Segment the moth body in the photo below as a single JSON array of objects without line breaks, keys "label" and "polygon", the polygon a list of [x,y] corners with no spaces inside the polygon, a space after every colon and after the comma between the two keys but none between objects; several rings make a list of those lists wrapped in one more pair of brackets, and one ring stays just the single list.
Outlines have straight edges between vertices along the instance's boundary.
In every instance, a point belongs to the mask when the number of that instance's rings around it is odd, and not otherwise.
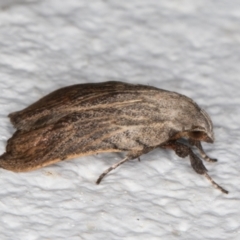
[{"label": "moth body", "polygon": [[[200,159],[192,152],[191,148],[182,146],[178,139],[186,138],[191,146],[196,146],[205,160],[214,161],[204,153],[200,141],[210,142],[214,141],[212,121],[209,116],[191,99],[183,95],[149,86],[128,84],[121,82],[102,82],[104,83],[80,84],[59,89],[49,94],[23,110],[9,114],[10,119],[16,130],[12,137],[8,140],[6,151],[0,158],[0,167],[17,172],[28,171],[43,167],[60,161],[76,157],[104,152],[126,152],[126,157],[119,165],[126,161],[136,158],[158,147],[172,149],[181,157],[190,156],[191,164],[196,172],[206,175],[206,169]],[[118,166],[117,163],[98,178],[98,183],[111,170]]]}]

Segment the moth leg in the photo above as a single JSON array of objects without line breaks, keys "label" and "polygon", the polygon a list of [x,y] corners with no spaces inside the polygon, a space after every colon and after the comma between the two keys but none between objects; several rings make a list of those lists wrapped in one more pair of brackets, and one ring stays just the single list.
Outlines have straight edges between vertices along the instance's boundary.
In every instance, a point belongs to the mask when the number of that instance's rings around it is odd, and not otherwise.
[{"label": "moth leg", "polygon": [[229,192],[223,188],[219,185],[208,175],[207,170],[202,161],[197,155],[195,155],[191,148],[181,143],[175,141],[171,141],[167,143],[161,146],[161,147],[165,148],[169,148],[175,151],[176,154],[180,157],[184,158],[189,155],[192,168],[194,169],[196,173],[203,175],[211,182],[214,187],[218,189],[222,192],[226,194]]},{"label": "moth leg", "polygon": [[101,181],[108,173],[116,168],[125,162],[131,159],[128,158],[130,157],[126,157],[117,163],[113,165],[107,169],[101,174],[96,182],[96,184],[99,184]]},{"label": "moth leg", "polygon": [[219,185],[206,173],[204,173],[204,175],[212,184],[216,189],[218,189],[222,192],[226,194],[230,193],[229,192]]},{"label": "moth leg", "polygon": [[207,170],[202,161],[202,160],[197,157],[193,152],[190,147],[187,146],[181,143],[175,141],[171,141],[163,145],[164,148],[169,148],[175,151],[175,152],[179,157],[184,158],[188,156],[189,154],[190,158],[190,161],[193,169],[199,174],[203,174],[208,171]]},{"label": "moth leg", "polygon": [[127,161],[132,160],[138,158],[139,162],[140,161],[140,157],[141,155],[146,153],[152,150],[154,148],[148,147],[150,148],[146,147],[143,150],[134,152],[129,152],[126,157],[117,163],[113,165],[104,171],[99,177],[96,182],[96,184],[99,184],[104,177],[111,171],[115,169],[119,166]]},{"label": "moth leg", "polygon": [[[192,151],[192,149],[190,153],[189,152],[191,164],[195,171],[200,174],[204,175],[211,183],[215,188],[220,190],[222,192],[226,194],[228,194],[228,191],[226,190],[215,182],[212,178],[208,175],[207,170],[203,164],[203,163]],[[205,168],[205,172],[204,170]]]},{"label": "moth leg", "polygon": [[215,162],[218,160],[216,159],[210,158],[204,151],[203,149],[200,141],[193,140],[189,140],[190,145],[195,146],[197,147],[199,151],[201,156],[205,161],[210,162]]}]

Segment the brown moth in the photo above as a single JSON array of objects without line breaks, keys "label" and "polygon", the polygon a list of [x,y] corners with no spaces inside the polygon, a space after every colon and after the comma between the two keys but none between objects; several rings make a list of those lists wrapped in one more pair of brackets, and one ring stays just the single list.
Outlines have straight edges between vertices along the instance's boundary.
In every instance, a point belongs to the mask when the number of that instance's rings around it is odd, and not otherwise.
[{"label": "brown moth", "polygon": [[[205,176],[218,189],[225,193],[229,193],[211,179],[201,159],[192,151],[192,147],[196,147],[203,159],[209,162],[217,161],[206,155],[201,145],[201,141],[213,143],[214,139],[212,122],[208,114],[191,99],[183,95],[149,86],[110,81],[100,83],[80,84],[58,89],[21,111],[15,112],[9,115],[11,122],[17,130],[7,142],[6,152],[0,156],[0,167],[11,171],[20,172],[33,170],[61,161],[75,157],[105,152],[126,152],[126,157],[103,172],[97,180],[98,185],[103,177],[109,172],[125,162],[137,158],[156,148],[172,149],[180,157],[184,158],[189,156],[192,167],[197,173]],[[187,144],[182,143],[180,139],[185,139]]]}]

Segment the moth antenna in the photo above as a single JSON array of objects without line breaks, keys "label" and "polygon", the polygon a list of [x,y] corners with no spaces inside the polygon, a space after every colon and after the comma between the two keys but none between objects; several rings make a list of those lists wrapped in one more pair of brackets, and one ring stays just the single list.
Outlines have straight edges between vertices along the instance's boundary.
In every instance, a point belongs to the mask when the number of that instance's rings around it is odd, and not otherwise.
[{"label": "moth antenna", "polygon": [[212,184],[215,188],[220,190],[222,192],[226,194],[230,193],[229,192],[216,183],[207,173],[204,173],[204,175]]},{"label": "moth antenna", "polygon": [[113,165],[107,169],[101,174],[96,182],[96,184],[99,184],[104,177],[111,171],[118,167],[120,165],[129,160],[129,157],[126,157],[117,163]]}]

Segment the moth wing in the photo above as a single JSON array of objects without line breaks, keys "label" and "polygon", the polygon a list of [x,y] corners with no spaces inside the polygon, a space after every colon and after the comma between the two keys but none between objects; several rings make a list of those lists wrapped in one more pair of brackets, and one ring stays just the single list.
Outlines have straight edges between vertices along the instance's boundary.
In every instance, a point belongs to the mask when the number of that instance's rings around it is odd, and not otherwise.
[{"label": "moth wing", "polygon": [[78,120],[79,114],[73,113],[62,118],[55,123],[37,129],[33,129],[26,131],[17,130],[12,137],[8,141],[6,152],[0,158],[0,167],[13,171],[18,172],[28,171],[43,167],[60,161],[73,158],[79,156],[89,155],[102,152],[118,152],[123,150],[118,148],[117,145],[111,142],[109,138],[116,136],[121,131],[119,127],[113,127],[105,121],[101,122],[93,121],[83,122],[79,125]]},{"label": "moth wing", "polygon": [[15,128],[19,130],[23,130],[27,131],[31,129],[34,129],[48,125],[56,122],[63,117],[73,112],[83,112],[91,108],[95,108],[100,107],[104,105],[111,104],[115,105],[119,102],[135,101],[139,101],[133,93],[137,91],[139,87],[140,88],[144,88],[144,86],[139,85],[134,85],[118,82],[102,82],[104,83],[86,84],[82,84],[74,85],[59,89],[47,95],[33,104],[26,108],[20,111],[9,114],[10,119]]},{"label": "moth wing", "polygon": [[27,171],[39,168],[64,160],[80,156],[89,155],[104,152],[119,152],[124,151],[129,152],[136,151],[141,152],[147,147],[157,145],[167,140],[168,136],[162,129],[162,124],[156,125],[146,124],[141,121],[137,122],[133,127],[129,121],[124,121],[120,118],[116,118],[117,111],[113,118],[103,115],[98,115],[98,122],[95,117],[91,120],[88,115],[83,116],[81,113],[72,113],[62,118],[55,123],[36,129],[32,129],[28,131],[17,130],[11,139],[9,139],[6,152],[0,158],[0,167],[8,169],[16,172]]}]

